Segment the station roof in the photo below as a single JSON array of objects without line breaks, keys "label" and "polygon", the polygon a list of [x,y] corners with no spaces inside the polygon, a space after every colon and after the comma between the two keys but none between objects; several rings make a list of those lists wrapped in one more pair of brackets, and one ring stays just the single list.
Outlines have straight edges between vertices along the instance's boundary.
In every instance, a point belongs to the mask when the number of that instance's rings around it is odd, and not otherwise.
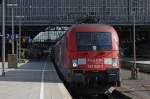
[{"label": "station roof", "polygon": [[46,42],[48,40],[54,41],[58,39],[60,37],[66,32],[64,31],[44,31],[46,32],[41,32],[33,38],[33,42]]}]

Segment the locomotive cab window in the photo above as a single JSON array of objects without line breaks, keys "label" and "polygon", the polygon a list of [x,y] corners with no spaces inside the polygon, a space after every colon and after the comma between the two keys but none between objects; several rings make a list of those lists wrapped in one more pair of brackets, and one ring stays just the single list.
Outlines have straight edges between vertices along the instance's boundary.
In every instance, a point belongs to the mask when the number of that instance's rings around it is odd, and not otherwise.
[{"label": "locomotive cab window", "polygon": [[78,51],[90,51],[94,50],[101,51],[111,51],[112,49],[112,34],[109,32],[78,32],[76,33],[77,41],[77,47]]}]

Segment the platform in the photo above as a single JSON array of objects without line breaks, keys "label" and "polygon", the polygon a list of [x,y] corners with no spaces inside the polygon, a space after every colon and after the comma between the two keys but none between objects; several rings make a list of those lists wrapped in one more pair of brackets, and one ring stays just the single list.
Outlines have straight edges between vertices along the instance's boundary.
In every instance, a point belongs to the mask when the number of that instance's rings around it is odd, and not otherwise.
[{"label": "platform", "polygon": [[[144,58],[136,58],[137,61],[135,62],[137,63],[145,64],[149,64],[150,66],[150,59]],[[132,62],[134,62],[133,59],[134,58],[124,58],[121,60]]]},{"label": "platform", "polygon": [[122,82],[122,86],[119,88],[116,89],[119,90],[119,91],[127,96],[131,97],[133,99],[150,99],[150,74],[139,73],[138,78],[138,80],[130,80],[131,74],[130,76],[131,72],[132,71],[122,69],[121,72]]},{"label": "platform", "polygon": [[[32,62],[27,62],[29,63],[19,65],[18,69],[10,69],[6,69],[6,76],[4,77],[0,77],[0,98],[3,99],[72,99],[71,95],[69,93],[65,87],[62,82],[59,78],[54,67],[52,63],[48,62],[36,62],[30,61]],[[7,68],[7,64],[6,63],[6,68]]]},{"label": "platform", "polygon": [[[150,59],[137,58],[136,65],[136,66],[139,68],[140,72],[150,73]],[[133,58],[124,58],[121,60],[122,64],[122,68],[131,69],[132,66],[134,66],[134,63]]]}]

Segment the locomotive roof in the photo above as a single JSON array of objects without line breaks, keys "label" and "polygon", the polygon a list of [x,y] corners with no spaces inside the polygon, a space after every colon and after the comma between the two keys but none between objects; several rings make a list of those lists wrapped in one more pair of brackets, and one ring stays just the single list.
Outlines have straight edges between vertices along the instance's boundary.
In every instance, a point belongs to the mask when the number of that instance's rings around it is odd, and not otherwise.
[{"label": "locomotive roof", "polygon": [[111,32],[112,34],[116,34],[117,33],[115,29],[110,25],[102,24],[76,24],[72,26],[71,26],[67,32],[66,30],[66,35],[67,35],[77,32]]},{"label": "locomotive roof", "polygon": [[75,24],[77,25],[73,25],[72,28],[73,29],[87,28],[101,29],[109,29],[111,31],[115,29],[112,27],[112,26],[104,24]]}]

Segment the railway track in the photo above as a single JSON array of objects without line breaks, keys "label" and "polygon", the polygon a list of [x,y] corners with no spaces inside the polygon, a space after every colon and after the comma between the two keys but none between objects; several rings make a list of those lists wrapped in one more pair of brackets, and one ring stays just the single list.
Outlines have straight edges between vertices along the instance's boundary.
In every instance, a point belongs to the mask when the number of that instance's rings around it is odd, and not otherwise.
[{"label": "railway track", "polygon": [[130,98],[115,90],[111,93],[109,94],[102,94],[90,95],[84,96],[80,95],[82,96],[78,96],[74,95],[76,96],[73,95],[73,98],[76,99],[132,99]]}]

